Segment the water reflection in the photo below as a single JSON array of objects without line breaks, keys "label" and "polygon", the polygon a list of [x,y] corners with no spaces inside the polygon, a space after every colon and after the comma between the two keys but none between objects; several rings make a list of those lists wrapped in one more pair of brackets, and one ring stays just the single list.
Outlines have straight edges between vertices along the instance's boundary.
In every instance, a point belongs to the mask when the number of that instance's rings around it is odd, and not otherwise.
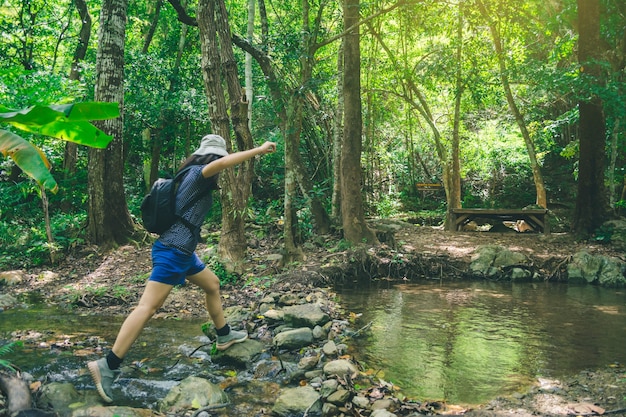
[{"label": "water reflection", "polygon": [[357,356],[370,368],[383,370],[384,378],[399,385],[407,396],[420,400],[445,400],[457,403],[474,404],[487,402],[497,396],[527,389],[539,376],[557,378],[572,375],[584,369],[603,367],[612,362],[626,362],[626,312],[624,292],[587,286],[576,287],[556,284],[465,283],[456,284],[435,284],[403,285],[385,289],[372,288],[340,291],[341,303],[351,312],[363,314],[358,324],[372,323],[371,333],[356,342]]}]

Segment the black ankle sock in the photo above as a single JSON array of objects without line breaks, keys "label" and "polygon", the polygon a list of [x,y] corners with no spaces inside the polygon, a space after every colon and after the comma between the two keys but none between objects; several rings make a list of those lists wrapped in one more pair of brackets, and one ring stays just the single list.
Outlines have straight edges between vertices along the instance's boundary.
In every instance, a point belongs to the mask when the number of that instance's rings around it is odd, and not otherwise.
[{"label": "black ankle sock", "polygon": [[219,329],[216,329],[216,332],[218,336],[225,336],[229,334],[230,332],[230,327],[227,323],[225,326]]},{"label": "black ankle sock", "polygon": [[109,369],[114,370],[118,369],[120,366],[124,358],[120,358],[116,356],[113,352],[114,351],[109,351],[109,352],[106,357],[107,363],[109,367]]}]

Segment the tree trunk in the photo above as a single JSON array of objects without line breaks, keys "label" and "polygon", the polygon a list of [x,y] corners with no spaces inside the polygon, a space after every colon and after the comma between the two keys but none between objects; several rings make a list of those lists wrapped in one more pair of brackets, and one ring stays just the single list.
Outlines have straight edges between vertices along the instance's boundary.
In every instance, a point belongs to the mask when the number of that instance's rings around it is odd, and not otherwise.
[{"label": "tree trunk", "polygon": [[89,196],[88,231],[91,242],[101,245],[110,245],[116,243],[124,243],[134,230],[134,224],[127,209],[123,178],[124,167],[123,144],[123,122],[124,50],[127,0],[103,0],[100,16],[100,24],[98,50],[96,60],[96,79],[94,101],[117,102],[120,107],[120,118],[93,123],[106,133],[114,137],[106,150],[89,148],[88,192]]},{"label": "tree trunk", "polygon": [[616,171],[618,154],[619,154],[618,148],[620,132],[620,119],[616,118],[614,122],[613,131],[611,136],[610,145],[611,150],[610,155],[610,159],[608,171],[608,183],[610,184],[609,193],[609,207],[614,208],[613,211],[616,211],[615,207],[617,192],[617,184],[615,175]]},{"label": "tree trunk", "polygon": [[337,107],[335,114],[333,137],[333,184],[331,218],[335,224],[341,224],[341,188],[340,184],[341,166],[341,153],[343,126],[343,115],[344,111],[343,98],[343,75],[344,71],[343,66],[343,37],[337,55]]},{"label": "tree trunk", "polygon": [[[154,132],[149,127],[145,138],[149,140],[153,138],[152,144],[149,181],[147,185],[147,190],[149,190],[152,184],[158,179],[159,175],[160,159],[163,146],[167,141],[166,126],[170,123],[168,115],[167,108],[162,108],[160,112],[157,127]],[[177,88],[179,70],[186,43],[186,39],[188,31],[188,26],[183,24],[179,39],[177,56],[169,80],[169,86],[166,94],[168,98],[172,96]],[[149,40],[147,37],[144,44],[145,51],[147,51],[149,44]],[[172,172],[176,171],[176,166],[172,163],[170,167]],[[148,34],[151,40],[154,34],[151,29]],[[153,23],[158,22],[158,17],[154,18]],[[157,5],[157,14],[160,9],[160,5]],[[183,8],[186,2],[183,2]],[[173,152],[174,156],[177,152]]]},{"label": "tree trunk", "polygon": [[[608,201],[604,181],[606,129],[603,107],[599,97],[593,95],[591,99],[579,102],[579,162],[578,191],[572,227],[574,232],[584,237],[590,236],[608,217]],[[578,58],[583,75],[600,80],[601,70],[593,61],[601,58],[600,44],[600,6],[598,0],[578,0],[579,43],[578,48]]]},{"label": "tree trunk", "polygon": [[163,0],[156,0],[156,4],[155,4],[153,17],[151,23],[146,32],[144,38],[144,43],[142,49],[142,54],[147,53],[150,45],[156,32],[158,25],[160,15],[160,11],[162,7]]},{"label": "tree trunk", "polygon": [[371,244],[379,243],[375,234],[366,224],[364,215],[363,200],[361,192],[362,180],[361,160],[362,140],[362,122],[360,84],[360,52],[359,27],[355,24],[359,23],[359,0],[344,0],[344,28],[355,27],[345,36],[344,51],[344,73],[343,81],[344,103],[344,115],[345,119],[341,158],[341,209],[344,238],[354,244],[360,244],[364,242]]},{"label": "tree trunk", "polygon": [[[79,34],[79,40],[74,55],[69,78],[72,80],[80,80],[80,62],[84,60],[88,47],[91,33],[92,21],[85,0],[74,0],[81,20],[81,28]],[[75,173],[77,160],[77,144],[66,140],[63,167],[66,175]]]},{"label": "tree trunk", "polygon": [[494,45],[498,62],[501,81],[504,90],[508,105],[519,127],[525,143],[529,157],[531,168],[536,189],[536,205],[547,208],[547,199],[545,185],[539,164],[537,159],[533,141],[527,128],[524,118],[517,105],[510,86],[507,66],[501,40],[500,35],[485,6],[481,0],[476,0],[481,12],[489,27]]},{"label": "tree trunk", "polygon": [[[330,219],[319,198],[312,193],[312,183],[306,176],[306,168],[303,163],[299,151],[303,121],[303,109],[306,91],[301,88],[310,82],[314,62],[314,57],[317,46],[315,42],[315,35],[317,29],[308,28],[308,3],[303,1],[303,33],[305,37],[301,42],[302,55],[298,86],[294,87],[288,86],[276,76],[268,56],[260,50],[253,48],[251,44],[238,37],[233,38],[237,45],[253,56],[259,64],[267,79],[275,110],[280,118],[280,128],[285,140],[285,178],[292,178],[296,180],[289,192],[297,193],[286,198],[285,204],[292,204],[297,194],[298,186],[305,199],[310,206],[316,232],[321,233],[327,233],[330,229]],[[285,242],[293,242],[286,244],[286,251],[292,248],[294,254],[286,255],[286,259],[297,259],[301,257],[297,245],[297,218],[289,218],[296,211],[291,208],[285,207],[285,222],[291,226],[285,228]],[[283,90],[294,91],[288,101],[284,96]],[[288,236],[292,231],[295,236]]]},{"label": "tree trunk", "polygon": [[460,133],[459,133],[461,121],[461,101],[464,88],[462,68],[463,48],[463,13],[462,2],[458,3],[458,12],[456,62],[456,77],[453,128],[451,146],[450,164],[451,169],[449,189],[447,195],[447,214],[444,226],[446,230],[453,230],[455,227],[452,209],[461,207],[460,151]]},{"label": "tree trunk", "polygon": [[[253,143],[247,120],[247,103],[238,79],[237,67],[232,48],[231,37],[224,1],[201,0],[198,5],[198,21],[202,52],[202,70],[209,103],[209,112],[214,132],[225,138],[228,147],[232,149],[229,117],[225,95],[222,85],[222,72],[227,86],[230,104],[230,116],[238,150],[252,149]],[[231,270],[239,270],[241,261],[244,259],[247,246],[245,234],[245,217],[247,202],[250,195],[253,176],[254,160],[249,160],[237,167],[225,170],[221,175],[222,189],[221,193],[222,211],[222,232],[219,248],[220,255]]]},{"label": "tree trunk", "polygon": [[[245,81],[246,101],[249,103],[248,108],[248,127],[251,132],[252,130],[252,106],[254,89],[253,91],[253,84],[252,55],[246,52],[245,57]],[[247,39],[251,44],[254,34],[255,10],[255,0],[248,0],[248,14],[247,35]]]}]

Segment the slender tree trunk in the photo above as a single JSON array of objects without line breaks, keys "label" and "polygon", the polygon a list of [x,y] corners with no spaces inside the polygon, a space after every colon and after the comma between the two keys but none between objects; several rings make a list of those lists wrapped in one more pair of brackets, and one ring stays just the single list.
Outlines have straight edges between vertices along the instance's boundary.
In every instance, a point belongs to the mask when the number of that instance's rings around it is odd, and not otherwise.
[{"label": "slender tree trunk", "polygon": [[361,157],[362,143],[362,124],[360,84],[360,52],[359,29],[356,25],[359,21],[359,0],[344,0],[343,6],[344,12],[344,27],[349,28],[356,26],[345,36],[344,51],[344,73],[343,82],[345,122],[341,154],[341,209],[344,238],[355,245],[365,242],[372,245],[378,243],[375,233],[368,227],[365,221],[363,202],[361,191],[362,183]]},{"label": "slender tree trunk", "polygon": [[266,8],[264,0],[258,0],[259,16],[260,23],[261,29],[261,38],[262,36],[261,43],[263,45],[267,45],[269,29],[267,14]]},{"label": "slender tree trunk", "polygon": [[144,38],[144,43],[142,49],[142,54],[147,53],[150,45],[156,32],[158,25],[160,15],[160,11],[164,0],[156,0],[153,17],[151,23],[146,32]]},{"label": "slender tree trunk", "polygon": [[476,0],[479,8],[490,29],[498,63],[501,81],[504,90],[508,105],[517,123],[524,140],[526,146],[530,161],[531,168],[536,189],[536,205],[547,208],[547,199],[545,185],[536,154],[533,141],[527,128],[524,118],[517,105],[510,86],[506,61],[501,39],[497,28],[485,6],[482,0]]},{"label": "slender tree trunk", "polygon": [[[149,182],[147,185],[147,191],[151,186],[159,177],[159,170],[163,145],[168,142],[167,125],[170,123],[167,108],[161,108],[156,130],[148,129],[150,133],[147,135],[147,139],[152,139],[151,161],[150,165]],[[179,38],[177,56],[169,80],[169,86],[166,95],[166,103],[177,89],[178,83],[178,76],[183,53],[185,48],[188,29],[188,25],[182,25]],[[154,30],[150,29],[147,33],[144,43],[144,54],[149,49],[150,42],[154,35]],[[158,22],[158,15],[152,20],[155,26]],[[176,167],[172,160],[171,171],[176,171]],[[157,4],[157,9],[154,13],[158,14],[160,9],[160,4]],[[181,7],[185,7],[186,3],[184,0]]]},{"label": "slender tree trunk", "polygon": [[[78,44],[75,50],[69,78],[72,80],[79,80],[81,72],[80,69],[80,64],[85,58],[88,47],[91,34],[92,20],[87,7],[85,0],[74,0],[81,20],[81,28],[79,34]],[[77,160],[77,144],[66,140],[65,148],[63,168],[67,176],[75,173]]]},{"label": "slender tree trunk", "polygon": [[[590,99],[579,102],[579,162],[578,191],[572,227],[575,233],[584,237],[589,236],[608,218],[608,205],[607,194],[604,182],[606,131],[606,126],[602,103],[599,97],[594,96]],[[578,0],[579,33],[578,58],[583,75],[600,80],[601,70],[593,61],[600,58],[600,5],[598,0]]]},{"label": "slender tree trunk", "polygon": [[98,50],[96,60],[96,80],[94,98],[97,101],[118,103],[120,107],[120,118],[93,123],[114,138],[106,150],[89,148],[88,189],[89,199],[88,230],[91,241],[96,244],[107,245],[124,243],[134,230],[134,224],[127,209],[123,180],[124,166],[123,141],[124,55],[127,0],[103,0],[100,16],[100,24]]},{"label": "slender tree trunk", "polygon": [[[252,131],[252,115],[253,89],[252,55],[246,52],[245,59],[245,81],[246,101],[249,103],[248,108],[248,126],[250,131]],[[248,42],[252,43],[254,33],[255,11],[255,0],[248,0],[248,14],[247,37]]]},{"label": "slender tree trunk", "polygon": [[463,47],[463,11],[462,2],[459,2],[458,9],[456,65],[456,70],[454,116],[450,160],[451,171],[448,197],[447,214],[445,224],[446,230],[454,229],[452,209],[461,207],[461,187],[460,164],[460,135],[461,109],[461,102],[464,86],[462,69]]},{"label": "slender tree trunk", "polygon": [[337,55],[337,107],[335,113],[333,136],[333,181],[332,204],[331,215],[332,221],[336,224],[341,224],[341,182],[340,178],[341,172],[341,152],[343,128],[343,115],[344,111],[343,98],[343,72],[344,74],[343,63],[344,59],[343,52],[343,37]]},{"label": "slender tree trunk", "polygon": [[610,143],[611,150],[609,167],[608,172],[608,183],[610,184],[609,193],[609,207],[613,208],[615,207],[617,192],[617,186],[616,179],[615,175],[618,155],[618,148],[620,129],[620,119],[616,118],[614,125]]},{"label": "slender tree trunk", "polygon": [[[321,233],[327,233],[330,229],[330,219],[320,200],[311,192],[312,188],[311,182],[306,176],[306,168],[303,163],[299,151],[303,121],[303,112],[306,90],[301,86],[307,86],[310,81],[314,63],[314,57],[317,46],[315,40],[317,28],[311,29],[308,25],[308,1],[303,1],[303,30],[301,68],[299,76],[299,85],[295,87],[287,86],[277,76],[267,55],[239,37],[233,39],[235,43],[255,58],[268,80],[268,84],[275,109],[280,118],[280,126],[285,142],[285,176],[287,180],[296,182],[286,184],[285,193],[295,193],[285,198],[285,205],[293,204],[298,188],[310,206],[316,232]],[[298,225],[294,207],[285,206],[285,222],[288,226],[284,230],[286,261],[300,259],[302,255],[298,245]],[[289,99],[284,98],[283,89],[293,92]]]}]

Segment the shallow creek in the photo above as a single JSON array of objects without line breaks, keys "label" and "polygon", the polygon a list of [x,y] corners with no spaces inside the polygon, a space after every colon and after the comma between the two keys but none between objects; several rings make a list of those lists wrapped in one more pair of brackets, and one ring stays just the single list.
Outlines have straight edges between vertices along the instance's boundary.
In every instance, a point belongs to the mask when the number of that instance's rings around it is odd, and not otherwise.
[{"label": "shallow creek", "polygon": [[380,378],[399,385],[405,395],[413,399],[446,400],[451,403],[464,404],[484,403],[498,396],[526,391],[538,378],[556,379],[575,375],[582,370],[603,368],[615,362],[626,363],[626,291],[584,286],[571,286],[545,283],[535,284],[519,284],[478,282],[441,285],[435,283],[391,286],[387,288],[342,289],[340,302],[350,313],[361,314],[355,327],[372,324],[366,337],[358,338],[353,344],[354,350],[368,368],[381,369]]},{"label": "shallow creek", "polygon": [[[339,301],[356,319],[353,325],[355,330],[371,323],[368,332],[348,342],[355,357],[369,369],[379,370],[378,376],[401,387],[403,394],[417,400],[443,400],[459,404],[482,404],[498,396],[526,390],[540,377],[557,378],[573,375],[582,370],[603,367],[615,362],[626,363],[626,292],[587,286],[471,282],[439,284],[434,283],[346,288],[339,291]],[[36,304],[28,308],[8,310],[0,314],[0,347],[16,332],[26,341],[25,346],[3,357],[38,379],[73,383],[77,389],[94,389],[90,378],[84,368],[85,362],[99,356],[99,347],[109,348],[124,317],[82,315]],[[179,381],[190,375],[205,376],[213,382],[233,375],[210,362],[209,347],[197,349],[210,341],[200,331],[201,320],[154,319],[147,326],[125,363],[128,371],[118,382],[125,400],[123,405],[151,408]],[[232,393],[241,406],[260,401],[259,385],[249,381],[249,389],[239,389]],[[252,375],[245,372],[236,375],[241,383]]]}]

